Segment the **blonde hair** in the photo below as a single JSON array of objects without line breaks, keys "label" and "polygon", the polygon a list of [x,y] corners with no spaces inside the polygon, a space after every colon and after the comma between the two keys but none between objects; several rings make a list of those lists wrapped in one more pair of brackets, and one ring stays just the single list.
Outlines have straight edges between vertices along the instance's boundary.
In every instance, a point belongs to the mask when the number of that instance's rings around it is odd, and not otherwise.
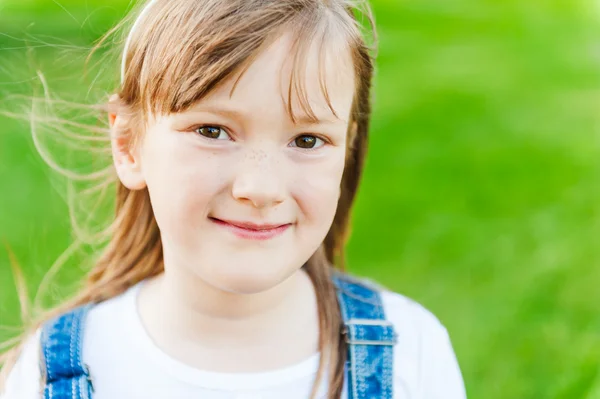
[{"label": "blonde hair", "polygon": [[[255,57],[284,30],[294,35],[292,54],[294,65],[286,106],[291,118],[296,120],[292,108],[292,96],[296,95],[303,111],[314,118],[302,81],[303,62],[310,43],[320,39],[324,52],[328,41],[343,38],[353,61],[356,85],[348,131],[349,145],[341,186],[341,195],[333,223],[320,248],[307,262],[305,268],[315,287],[319,314],[321,362],[312,394],[313,398],[329,364],[328,398],[340,398],[347,347],[341,337],[341,317],[331,276],[332,268],[344,269],[344,247],[348,236],[350,212],[357,190],[365,158],[371,109],[370,100],[374,53],[368,39],[375,40],[373,17],[367,3],[348,0],[201,0],[152,0],[142,10],[127,38],[121,66],[122,78],[117,99],[106,104],[108,108],[130,113],[133,135],[142,135],[143,122],[150,113],[167,114],[184,111],[198,101],[223,80],[240,71],[240,76]],[[128,189],[119,182],[111,168],[110,181],[116,184],[115,216],[108,230],[108,241],[85,280],[83,287],[72,299],[43,315],[32,328],[37,328],[49,318],[84,304],[98,302],[117,296],[138,282],[163,272],[163,252],[160,234],[146,189],[134,191]],[[18,348],[5,354],[2,373],[5,377],[18,352]],[[94,48],[92,53],[105,43],[108,37],[123,27],[124,21],[105,35]],[[323,77],[321,72],[321,89],[333,112]],[[109,140],[107,129],[95,127],[93,131]],[[363,26],[360,16],[366,17],[367,27]]]}]

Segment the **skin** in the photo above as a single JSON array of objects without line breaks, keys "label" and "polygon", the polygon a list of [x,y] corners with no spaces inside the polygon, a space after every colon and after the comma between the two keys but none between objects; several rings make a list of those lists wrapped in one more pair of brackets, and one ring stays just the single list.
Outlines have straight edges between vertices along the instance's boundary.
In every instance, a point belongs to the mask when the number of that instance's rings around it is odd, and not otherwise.
[{"label": "skin", "polygon": [[[132,150],[126,137],[127,121],[124,115],[110,113],[114,159],[119,179],[132,190],[148,188],[164,247],[165,273],[143,285],[138,301],[139,312],[145,327],[156,344],[169,355],[197,368],[225,372],[249,372],[273,369],[299,362],[318,351],[318,315],[313,287],[302,266],[321,244],[331,226],[339,197],[346,152],[348,124],[354,91],[354,81],[349,54],[344,50],[327,53],[325,81],[337,118],[328,107],[319,85],[317,42],[307,57],[306,88],[312,108],[321,121],[294,124],[287,112],[285,102],[290,80],[290,35],[283,35],[255,59],[232,92],[235,76],[225,81],[188,111],[170,115],[155,115],[148,121],[144,136]],[[260,224],[288,225],[284,232],[268,240],[242,238],[211,218]],[[294,99],[294,112],[301,119],[306,116]],[[301,148],[302,139],[314,148]]]}]

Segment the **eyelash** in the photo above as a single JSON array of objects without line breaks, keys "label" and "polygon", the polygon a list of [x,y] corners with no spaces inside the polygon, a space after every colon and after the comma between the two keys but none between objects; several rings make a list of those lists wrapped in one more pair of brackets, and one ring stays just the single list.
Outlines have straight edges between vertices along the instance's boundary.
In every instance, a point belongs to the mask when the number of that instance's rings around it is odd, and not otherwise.
[{"label": "eyelash", "polygon": [[[197,132],[201,129],[206,128],[215,128],[221,130],[228,136],[229,140],[232,140],[231,135],[228,131],[228,130],[221,126],[217,125],[199,125],[201,126],[197,126],[192,129],[195,133],[209,140],[220,140],[217,138],[213,138],[205,136]],[[222,140],[224,139],[219,139]]]},{"label": "eyelash", "polygon": [[[323,146],[331,144],[331,141],[325,137],[317,134],[309,133],[304,133],[294,137],[290,144],[294,142],[299,138],[304,137],[313,137],[323,142],[323,144],[318,147],[308,148],[304,148],[297,146],[293,146],[291,147],[300,148],[309,151],[313,151]],[[210,125],[200,125],[192,128],[191,130],[195,133],[201,136],[206,139],[211,141],[215,140],[220,141],[226,139],[210,138],[198,133],[198,130],[205,128],[214,128],[222,130],[229,138],[228,139],[229,141],[233,141],[232,136],[226,128],[222,126],[218,125]]]}]

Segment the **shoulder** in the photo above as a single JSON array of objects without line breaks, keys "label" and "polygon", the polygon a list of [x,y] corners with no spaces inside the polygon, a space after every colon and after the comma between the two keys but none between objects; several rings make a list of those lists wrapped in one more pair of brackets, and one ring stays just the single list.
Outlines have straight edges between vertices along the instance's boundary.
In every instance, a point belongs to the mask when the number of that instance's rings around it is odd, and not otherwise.
[{"label": "shoulder", "polygon": [[466,395],[463,380],[447,329],[434,314],[415,301],[401,294],[392,292],[372,281],[339,273],[336,277],[336,283],[342,291],[367,299],[379,293],[386,319],[392,323],[398,339],[394,347],[393,384],[395,397],[406,399],[464,399]]},{"label": "shoulder", "polygon": [[424,337],[422,335],[442,336],[447,335],[446,329],[435,315],[417,302],[399,293],[393,292],[371,280],[363,277],[357,277],[343,273],[336,274],[336,284],[343,293],[348,293],[351,297],[356,298],[360,301],[366,301],[372,299],[373,295],[379,294],[383,306],[386,319],[394,324],[395,329],[398,334],[402,333],[405,339],[411,340]]},{"label": "shoulder", "polygon": [[462,399],[466,397],[463,380],[447,329],[434,314],[417,302],[400,294],[381,289],[380,293],[387,319],[393,324],[398,337],[398,342],[394,349],[394,388],[401,398],[446,399]]},{"label": "shoulder", "polygon": [[35,333],[31,335],[25,340],[18,358],[16,362],[10,371],[5,382],[4,392],[0,392],[0,399],[35,399],[39,398],[41,394],[40,371],[40,338],[41,330],[38,329]]},{"label": "shoulder", "polygon": [[[42,327],[25,340],[17,361],[7,376],[3,392],[0,392],[0,399],[38,399],[41,394],[41,374],[40,370],[41,352],[41,335]],[[125,293],[92,306],[86,314],[85,321],[84,357],[94,356],[103,352],[108,343],[116,339],[114,326],[119,323],[129,291]],[[73,313],[68,312],[59,316],[60,317]],[[46,326],[49,320],[43,325]]]},{"label": "shoulder", "polygon": [[412,343],[416,340],[421,341],[426,337],[436,340],[445,338],[448,334],[445,327],[433,313],[417,302],[401,294],[385,290],[380,291],[386,317],[389,321],[393,323],[398,334],[402,334],[405,340],[410,340]]}]

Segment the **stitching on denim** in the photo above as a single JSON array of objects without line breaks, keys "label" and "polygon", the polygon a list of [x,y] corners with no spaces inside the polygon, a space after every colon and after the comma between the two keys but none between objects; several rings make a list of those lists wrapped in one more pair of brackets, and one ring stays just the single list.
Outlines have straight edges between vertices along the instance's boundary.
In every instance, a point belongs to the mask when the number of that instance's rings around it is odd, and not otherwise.
[{"label": "stitching on denim", "polygon": [[396,337],[392,326],[385,326],[362,324],[346,323],[347,329],[347,339],[353,342],[362,341],[371,342],[374,346],[375,344],[386,345],[390,345],[392,346],[396,344]]},{"label": "stitching on denim", "polygon": [[47,329],[45,334],[43,333],[44,338],[43,340],[45,359],[46,372],[47,376],[47,380],[52,381],[52,368],[49,362],[49,339]]},{"label": "stitching on denim", "polygon": [[83,383],[83,379],[81,376],[77,381],[78,385],[79,397],[79,399],[87,399],[87,394],[86,396],[85,391]]},{"label": "stitching on denim", "polygon": [[75,335],[74,331],[76,326],[76,321],[77,317],[76,314],[72,314],[71,317],[71,324],[69,340],[69,353],[70,357],[71,373],[75,374],[74,356],[73,345],[75,341]]},{"label": "stitching on denim", "polygon": [[81,353],[81,342],[83,333],[82,329],[82,325],[83,317],[85,310],[85,308],[79,308],[76,318],[77,324],[75,340],[76,342],[75,349],[76,353],[75,353],[77,361],[77,367],[82,371],[84,367]]},{"label": "stitching on denim", "polygon": [[90,394],[89,383],[87,379],[82,377],[80,380],[80,394],[82,399],[92,399],[90,398]]},{"label": "stitching on denim", "polygon": [[49,386],[49,399],[53,399],[53,384],[52,382]]},{"label": "stitching on denim", "polygon": [[80,351],[81,329],[82,309],[78,309],[77,313],[75,316],[75,326],[76,324],[75,331],[74,339],[75,353],[76,365],[78,369],[78,372],[83,369],[81,356],[80,355]]},{"label": "stitching on denim", "polygon": [[393,379],[393,347],[384,348],[383,365],[383,380],[382,385],[385,393],[391,396],[392,395],[393,387],[392,383]]},{"label": "stitching on denim", "polygon": [[[349,387],[348,399],[365,399],[365,395],[375,393],[368,390],[377,387],[374,382],[379,381],[380,391],[376,393],[382,399],[389,399],[393,397],[393,346],[377,349],[363,345],[350,344],[348,349],[350,358],[348,371]],[[356,313],[365,313],[367,319],[386,319],[380,292],[377,288],[364,284],[359,281],[350,281],[336,276],[334,278],[343,318],[345,324],[349,317],[356,317]],[[376,330],[379,339],[388,341],[395,338],[395,332],[393,327]],[[357,285],[374,294],[371,298],[363,298],[360,294],[355,294],[351,289],[353,285]],[[361,336],[368,331],[364,329],[357,329],[358,325],[346,325],[348,333],[356,337]],[[377,372],[377,366],[381,366],[381,372]],[[361,304],[371,305],[364,309]]]},{"label": "stitching on denim", "polygon": [[357,378],[357,372],[356,363],[357,365],[356,359],[357,353],[356,349],[357,349],[356,345],[351,345],[351,360],[350,364],[352,372],[351,373],[352,389],[353,399],[357,399],[359,398],[358,393],[358,384],[359,382]]}]

